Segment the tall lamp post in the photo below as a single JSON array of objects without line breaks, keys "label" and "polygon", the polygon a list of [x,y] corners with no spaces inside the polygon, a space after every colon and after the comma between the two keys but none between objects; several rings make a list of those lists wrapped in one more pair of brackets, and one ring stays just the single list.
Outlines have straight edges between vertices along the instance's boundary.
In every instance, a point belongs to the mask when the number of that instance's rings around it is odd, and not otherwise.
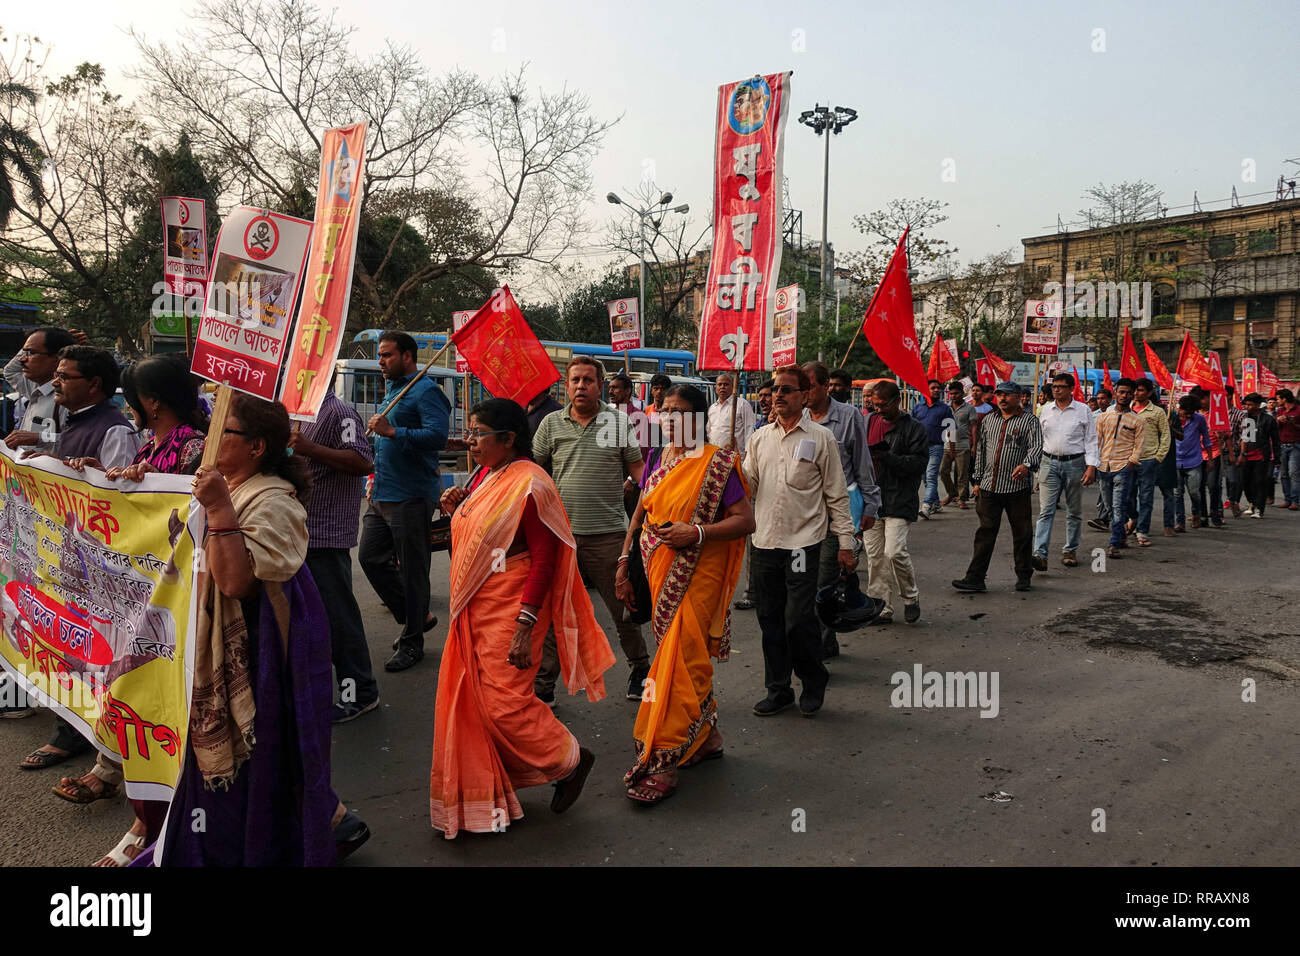
[{"label": "tall lamp post", "polygon": [[830,132],[837,135],[858,116],[857,111],[846,107],[824,107],[818,104],[812,110],[804,111],[799,118],[800,123],[809,127],[819,136],[825,133],[823,206],[819,295],[818,334],[819,343],[818,360],[824,359],[821,341],[824,319],[826,270],[829,167],[829,152]]},{"label": "tall lamp post", "polygon": [[[656,214],[660,217],[653,224],[657,232],[665,214],[671,212],[683,214],[689,212],[689,204],[684,203],[670,209],[666,208],[673,198],[672,192],[663,192],[657,203],[643,209],[628,204],[612,191],[606,197],[608,203],[618,205],[624,205],[639,218],[640,249],[639,254],[639,320],[645,330],[645,224],[646,218]],[[627,354],[625,350],[625,368]]]}]

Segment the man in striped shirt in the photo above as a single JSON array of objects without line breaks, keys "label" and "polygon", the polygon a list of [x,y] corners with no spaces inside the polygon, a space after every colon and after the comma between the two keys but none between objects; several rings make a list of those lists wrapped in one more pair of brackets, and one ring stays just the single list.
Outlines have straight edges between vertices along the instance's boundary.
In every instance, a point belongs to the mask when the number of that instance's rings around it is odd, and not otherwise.
[{"label": "man in striped shirt", "polygon": [[1098,417],[1095,424],[1097,435],[1099,467],[1098,474],[1102,484],[1103,494],[1111,503],[1111,529],[1109,557],[1122,558],[1121,549],[1126,548],[1126,532],[1131,486],[1136,476],[1145,441],[1145,421],[1131,409],[1134,386],[1133,379],[1121,378],[1114,387],[1115,405]]},{"label": "man in striped shirt", "polygon": [[1022,406],[1024,394],[1020,386],[1012,382],[1001,382],[994,391],[1000,415],[988,415],[980,426],[972,465],[971,484],[980,524],[975,536],[973,557],[964,578],[952,582],[954,588],[964,591],[984,591],[986,574],[997,538],[1002,515],[1006,513],[1013,537],[1013,552],[1017,591],[1029,591],[1033,569],[1032,562],[1033,535],[1032,480],[1042,458],[1043,440],[1039,419]]}]

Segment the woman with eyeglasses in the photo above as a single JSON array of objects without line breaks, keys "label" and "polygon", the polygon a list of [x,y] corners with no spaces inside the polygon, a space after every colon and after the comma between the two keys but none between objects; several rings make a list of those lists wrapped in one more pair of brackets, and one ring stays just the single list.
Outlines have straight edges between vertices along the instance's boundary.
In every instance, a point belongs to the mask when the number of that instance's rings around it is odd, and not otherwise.
[{"label": "woman with eyeglasses", "polygon": [[736,588],[745,554],[745,538],[756,528],[737,454],[706,442],[707,397],[690,385],[675,385],[665,392],[660,419],[666,447],[652,450],[643,473],[641,497],[628,532],[615,578],[618,598],[635,611],[628,567],[636,529],[641,529],[640,550],[655,607],[651,622],[657,647],[646,684],[634,729],[636,762],[623,778],[629,798],[643,805],[659,803],[677,789],[677,769],[722,756],[724,746],[718,729],[711,657],[725,662],[730,650],[730,600]]},{"label": "woman with eyeglasses", "polygon": [[304,564],[308,542],[303,498],[310,485],[305,462],[289,453],[290,421],[283,406],[240,394],[234,398],[222,432],[215,465],[200,465],[193,483],[194,495],[206,513],[207,532],[204,544],[207,572],[199,577],[199,618],[192,658],[194,674],[189,727],[181,777],[168,818],[161,865],[196,866],[276,866],[333,865],[337,856],[331,821],[345,813],[330,787],[330,718],[333,694],[329,628],[316,588]]},{"label": "woman with eyeglasses", "polygon": [[603,674],[615,660],[578,573],[575,542],[558,491],[548,474],[532,460],[530,429],[523,408],[508,399],[489,399],[472,407],[466,437],[476,466],[465,488],[449,488],[440,499],[441,512],[453,514],[449,605],[451,622],[441,661],[437,695],[430,796],[431,824],[451,840],[461,831],[500,832],[523,815],[516,789],[553,782],[552,812],[563,813],[577,800],[595,758],[536,695],[533,688],[548,628],[554,627],[562,676],[571,693],[585,690],[590,701],[605,696]]}]

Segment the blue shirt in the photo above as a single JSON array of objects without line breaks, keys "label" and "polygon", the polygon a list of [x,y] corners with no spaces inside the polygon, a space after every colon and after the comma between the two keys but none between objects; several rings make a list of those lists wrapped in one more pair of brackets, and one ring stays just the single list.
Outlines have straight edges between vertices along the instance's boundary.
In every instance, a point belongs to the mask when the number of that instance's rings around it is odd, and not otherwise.
[{"label": "blue shirt", "polygon": [[[375,437],[375,478],[371,500],[382,502],[393,502],[424,498],[436,500],[439,496],[438,453],[446,444],[450,425],[450,403],[441,389],[427,377],[416,383],[394,408],[388,418],[396,431],[392,438]],[[401,379],[388,381],[381,411],[391,405],[394,396],[414,377],[414,373]]]},{"label": "blue shirt", "polygon": [[1202,414],[1194,413],[1191,419],[1182,423],[1183,436],[1176,440],[1176,459],[1178,468],[1192,468],[1199,467],[1203,460],[1202,451],[1211,451],[1212,447],[1208,432],[1207,422]]},{"label": "blue shirt", "polygon": [[937,402],[932,405],[926,405],[920,402],[912,411],[912,416],[926,426],[928,442],[932,446],[938,444],[944,444],[944,422],[949,419],[955,420],[955,416],[949,405],[943,402]]}]

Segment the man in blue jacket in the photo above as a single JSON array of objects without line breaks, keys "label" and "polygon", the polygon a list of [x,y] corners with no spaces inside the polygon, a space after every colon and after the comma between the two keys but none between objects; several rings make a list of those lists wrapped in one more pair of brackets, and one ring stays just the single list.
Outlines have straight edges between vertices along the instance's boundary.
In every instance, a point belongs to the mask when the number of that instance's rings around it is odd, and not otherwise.
[{"label": "man in blue jacket", "polygon": [[358,558],[363,570],[377,594],[403,628],[395,644],[396,653],[384,664],[389,672],[405,670],[423,659],[423,633],[438,623],[430,613],[430,528],[434,504],[439,497],[438,453],[447,443],[451,405],[442,390],[431,380],[423,377],[396,403],[393,398],[417,375],[417,344],[411,336],[401,331],[387,331],[379,338],[377,358],[387,384],[382,412],[370,418],[369,426],[376,436],[374,461],[375,475],[369,507],[363,519]]},{"label": "man in blue jacket", "polygon": [[912,417],[921,422],[926,428],[928,444],[928,460],[925,475],[925,497],[919,512],[920,517],[927,518],[941,511],[938,488],[940,471],[945,445],[945,428],[955,429],[955,416],[950,406],[943,401],[942,383],[936,380],[928,380],[930,404],[918,403],[912,410]]}]

